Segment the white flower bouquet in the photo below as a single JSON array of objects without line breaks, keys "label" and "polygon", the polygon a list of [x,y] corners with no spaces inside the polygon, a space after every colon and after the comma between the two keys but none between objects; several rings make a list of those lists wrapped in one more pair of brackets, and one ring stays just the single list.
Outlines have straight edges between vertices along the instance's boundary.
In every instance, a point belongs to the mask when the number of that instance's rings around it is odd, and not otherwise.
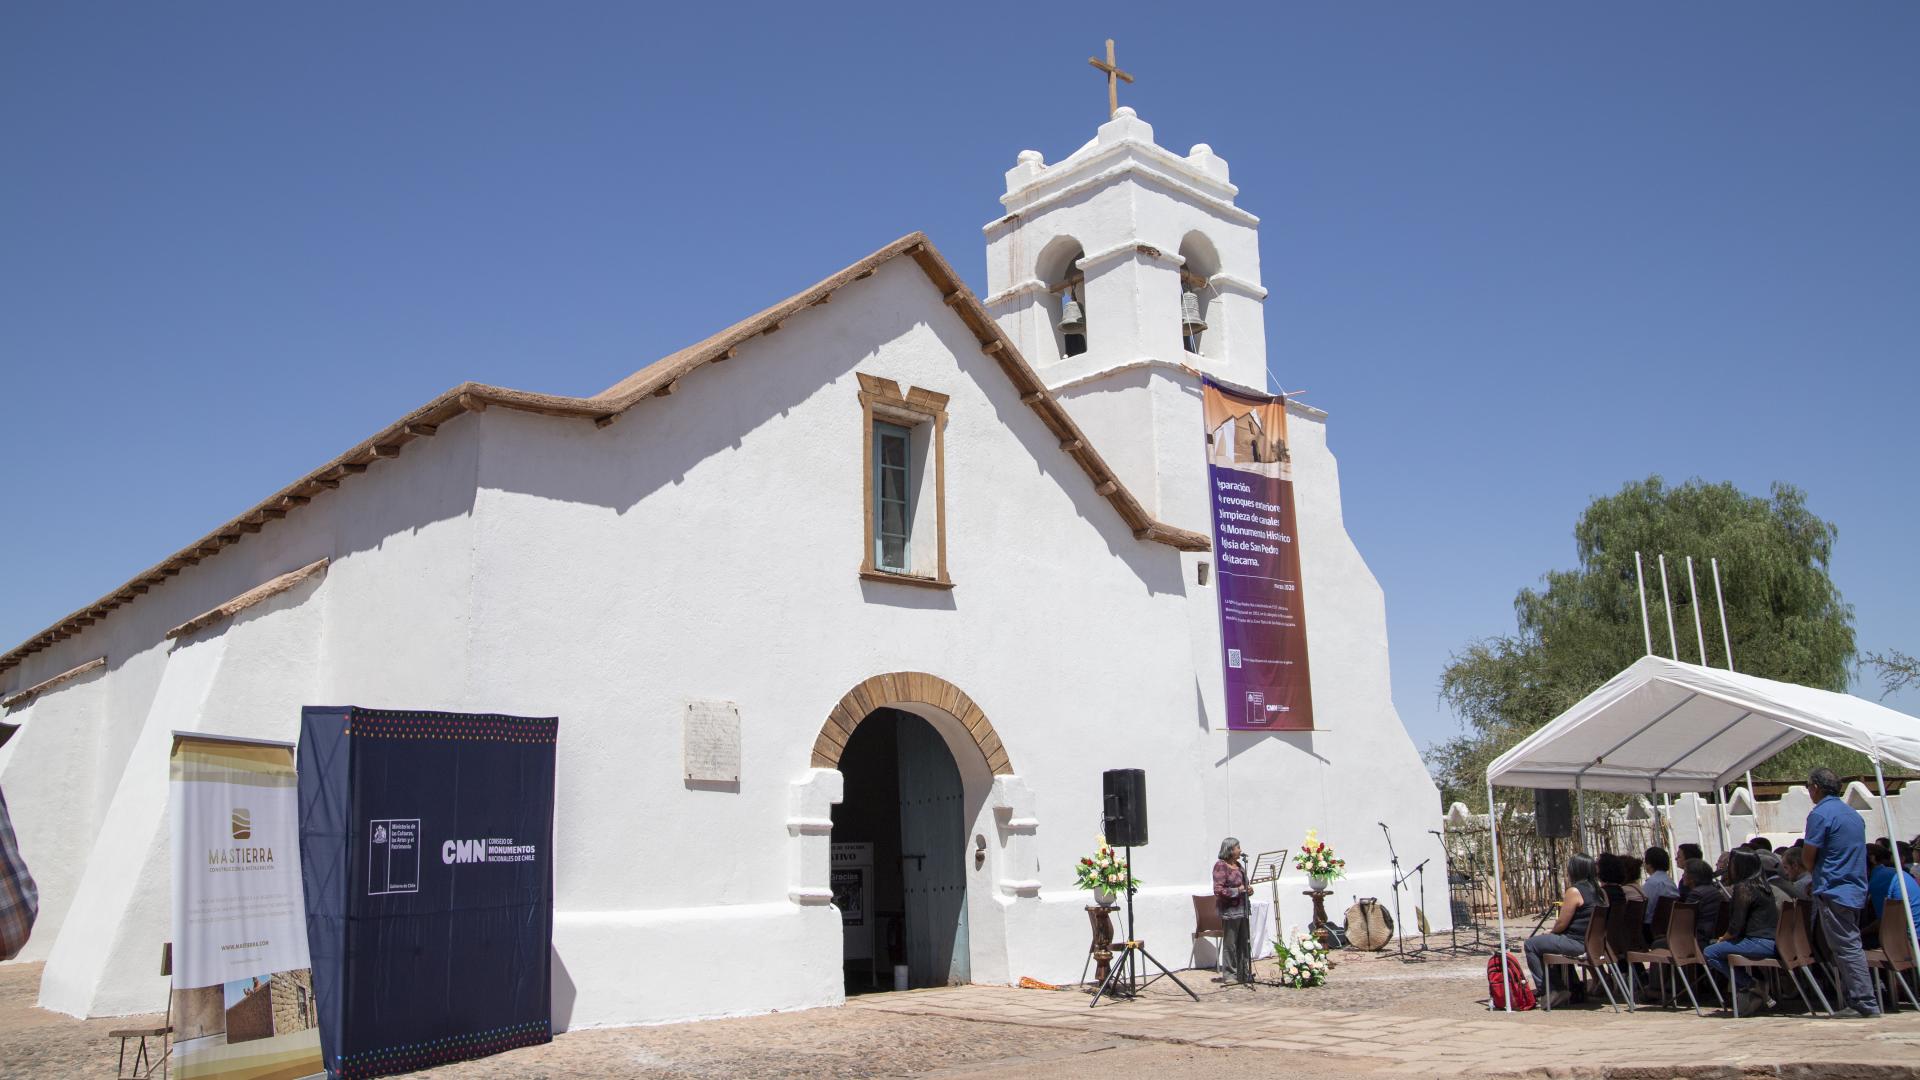
[{"label": "white flower bouquet", "polygon": [[1274,945],[1279,965],[1279,981],[1287,987],[1304,988],[1324,985],[1332,965],[1326,947],[1307,931],[1294,926]]}]

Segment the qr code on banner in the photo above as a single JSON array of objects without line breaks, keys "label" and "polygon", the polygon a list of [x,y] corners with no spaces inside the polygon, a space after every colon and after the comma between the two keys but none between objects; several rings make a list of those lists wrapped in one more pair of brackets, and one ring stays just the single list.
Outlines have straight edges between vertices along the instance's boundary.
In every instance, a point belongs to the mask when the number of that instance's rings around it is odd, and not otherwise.
[{"label": "qr code on banner", "polygon": [[1238,649],[1228,649],[1228,664],[1229,668],[1237,669],[1242,667],[1241,651]]}]

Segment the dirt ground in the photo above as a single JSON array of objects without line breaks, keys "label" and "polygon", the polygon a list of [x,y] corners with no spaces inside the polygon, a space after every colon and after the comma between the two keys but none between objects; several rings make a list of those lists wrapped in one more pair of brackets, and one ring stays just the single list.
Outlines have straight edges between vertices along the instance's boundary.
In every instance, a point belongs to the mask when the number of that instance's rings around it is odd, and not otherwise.
[{"label": "dirt ground", "polygon": [[[1602,1005],[1494,1018],[1485,1010],[1485,955],[1404,961],[1391,951],[1379,954],[1339,953],[1330,985],[1308,990],[1222,985],[1203,970],[1178,973],[1202,998],[1196,1004],[1166,980],[1147,987],[1140,1000],[1089,1007],[1084,991],[968,987],[860,996],[840,1008],[645,1027],[576,1030],[558,1035],[552,1043],[410,1075],[433,1080],[504,1077],[550,1080],[613,1077],[696,1080],[741,1078],[973,1077],[1030,1080],[1082,1080],[1090,1071],[1177,1080],[1243,1075],[1291,1080],[1378,1080],[1382,1072],[1424,1072],[1477,1080],[1488,1075],[1616,1078],[1791,1076],[1876,1079],[1920,1077],[1920,1014],[1858,1024],[1786,1016],[1731,1021],[1724,1012],[1697,1018],[1691,1010],[1614,1013]],[[35,1008],[41,965],[0,965],[0,1077],[111,1077],[117,1049],[111,1029],[158,1024],[160,1016],[78,1021]],[[1264,960],[1255,974],[1272,976],[1272,962]]]},{"label": "dirt ground", "polygon": [[[933,1077],[1078,1078],[1093,1070],[1147,1071],[1164,1078],[1219,1076],[1224,1068],[1244,1075],[1338,1080],[1363,1074],[1333,1070],[1278,1051],[1190,1046],[1040,1027],[841,1008],[648,1027],[580,1030],[559,1035],[553,1043],[410,1075],[438,1080],[508,1076],[533,1080],[587,1077],[679,1078],[852,1078],[902,1076]],[[1416,966],[1383,955],[1347,955],[1330,986],[1304,991],[1265,987],[1252,991],[1213,984],[1207,971],[1181,972],[1181,977],[1208,1001],[1258,994],[1277,1005],[1403,1010],[1410,1014],[1484,1016],[1484,1008],[1471,1000],[1484,992],[1483,960],[1436,960]],[[41,964],[0,966],[0,1077],[112,1076],[118,1048],[109,1030],[160,1024],[161,1015],[80,1021],[35,1008]],[[1179,992],[1164,982],[1149,992],[1155,997]]]}]

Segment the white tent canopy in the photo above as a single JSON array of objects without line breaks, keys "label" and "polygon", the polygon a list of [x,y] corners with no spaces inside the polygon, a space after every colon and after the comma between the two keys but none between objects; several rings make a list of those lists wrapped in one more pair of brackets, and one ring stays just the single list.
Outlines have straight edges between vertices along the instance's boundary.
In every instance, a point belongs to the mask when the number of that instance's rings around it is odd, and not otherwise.
[{"label": "white tent canopy", "polygon": [[1497,759],[1487,770],[1488,783],[1506,786],[1648,793],[1706,791],[1719,788],[1808,734],[1858,750],[1880,761],[1920,771],[1920,720],[1861,698],[1647,655]]},{"label": "white tent canopy", "polygon": [[[1639,660],[1499,758],[1487,769],[1488,819],[1493,838],[1495,886],[1502,955],[1506,955],[1507,930],[1497,819],[1492,803],[1494,786],[1658,793],[1716,790],[1809,734],[1863,752],[1874,760],[1887,836],[1894,835],[1882,764],[1891,763],[1920,771],[1920,719],[1853,696],[1650,656]],[[1915,955],[1920,955],[1920,932],[1909,921],[1908,938]],[[1902,901],[1911,904],[1904,873],[1896,876]],[[1512,1012],[1512,996],[1506,995],[1506,1010]]]}]

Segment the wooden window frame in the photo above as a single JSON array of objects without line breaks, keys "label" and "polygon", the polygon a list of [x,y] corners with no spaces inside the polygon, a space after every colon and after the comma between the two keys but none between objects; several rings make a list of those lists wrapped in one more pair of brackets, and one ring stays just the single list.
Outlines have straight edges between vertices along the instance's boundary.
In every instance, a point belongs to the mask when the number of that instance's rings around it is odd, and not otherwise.
[{"label": "wooden window frame", "polygon": [[912,456],[912,429],[888,419],[874,419],[871,431],[877,450],[883,449],[889,437],[900,442],[903,460],[898,468],[903,480],[898,501],[901,511],[901,557],[899,565],[888,565],[885,546],[890,534],[884,531],[886,494],[885,473],[888,469],[883,452],[873,455],[875,505],[870,512],[877,518],[874,554],[875,568],[887,573],[911,573],[912,566],[914,507],[914,474]]},{"label": "wooden window frame", "polygon": [[[862,442],[861,465],[864,529],[859,578],[936,589],[952,589],[953,583],[948,575],[944,469],[944,434],[949,396],[914,386],[903,393],[896,381],[862,373],[856,373],[861,388],[859,398],[862,408]],[[930,473],[934,490],[932,534],[936,555],[934,576],[882,569],[876,563],[876,423],[887,423],[910,430],[922,424],[931,425],[927,466],[920,468],[923,486]],[[914,536],[925,542],[923,519],[909,526],[909,559]]]}]

